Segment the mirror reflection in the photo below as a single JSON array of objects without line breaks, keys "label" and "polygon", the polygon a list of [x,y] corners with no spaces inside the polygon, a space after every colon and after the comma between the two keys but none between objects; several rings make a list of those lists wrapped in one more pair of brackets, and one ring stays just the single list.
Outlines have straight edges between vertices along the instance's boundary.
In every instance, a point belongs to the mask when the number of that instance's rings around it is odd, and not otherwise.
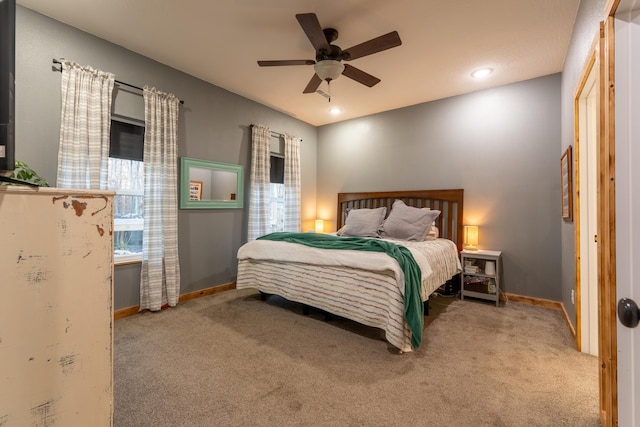
[{"label": "mirror reflection", "polygon": [[243,185],[242,166],[195,159],[181,158],[181,208],[242,208],[242,193]]},{"label": "mirror reflection", "polygon": [[231,171],[207,169],[195,167],[189,168],[190,192],[190,200],[210,200],[229,201],[236,200],[237,192],[237,173]]}]

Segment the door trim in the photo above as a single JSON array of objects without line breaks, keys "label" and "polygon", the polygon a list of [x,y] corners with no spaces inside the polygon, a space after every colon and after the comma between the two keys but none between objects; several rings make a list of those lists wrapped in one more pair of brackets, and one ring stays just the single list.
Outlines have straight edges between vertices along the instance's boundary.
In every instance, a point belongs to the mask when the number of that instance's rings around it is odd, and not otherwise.
[{"label": "door trim", "polygon": [[[598,218],[598,248],[597,252],[598,272],[598,326],[599,406],[600,420],[603,426],[617,426],[618,420],[616,292],[616,248],[615,199],[615,131],[614,80],[615,48],[614,15],[620,0],[608,1],[606,12],[606,21],[600,23],[599,31],[590,52],[597,52],[600,70],[599,87],[600,105],[599,118],[600,128],[597,151],[598,159],[598,198],[597,202]],[[577,113],[578,96],[584,87],[588,73],[595,62],[595,58],[592,53],[588,58],[574,93],[574,112]],[[579,281],[580,277],[579,262],[579,233],[580,227],[578,218],[575,226],[576,258],[575,266],[577,301],[579,301]],[[581,334],[579,302],[576,306],[576,345],[580,350]],[[577,114],[574,118],[574,140],[577,148],[579,132]],[[579,194],[575,194],[575,199],[579,207]],[[579,159],[579,155],[575,154],[575,159]]]},{"label": "door trim", "polygon": [[[575,267],[575,311],[576,333],[575,339],[577,351],[582,351],[582,308],[583,300],[581,268],[581,205],[580,190],[582,189],[580,184],[581,168],[580,160],[582,147],[580,141],[580,105],[585,87],[594,68],[602,65],[599,61],[600,51],[599,49],[601,37],[599,32],[594,39],[590,49],[588,59],[581,73],[573,96],[574,104],[574,154],[573,158],[574,182],[574,211]],[[602,75],[599,74],[597,83],[600,108],[598,112],[599,128],[601,132],[602,128]],[[597,137],[597,143],[600,144],[602,136],[601,133]]]},{"label": "door trim", "polygon": [[601,423],[605,426],[617,426],[618,422],[617,346],[616,292],[616,254],[615,191],[615,103],[614,87],[615,43],[614,20],[615,9],[619,3],[617,1],[612,4],[613,9],[608,11],[606,21],[601,24],[601,43],[600,52],[602,95],[602,120],[601,139],[598,151],[599,160],[598,201],[598,230],[599,242],[598,246],[599,314],[599,363],[600,403]]}]

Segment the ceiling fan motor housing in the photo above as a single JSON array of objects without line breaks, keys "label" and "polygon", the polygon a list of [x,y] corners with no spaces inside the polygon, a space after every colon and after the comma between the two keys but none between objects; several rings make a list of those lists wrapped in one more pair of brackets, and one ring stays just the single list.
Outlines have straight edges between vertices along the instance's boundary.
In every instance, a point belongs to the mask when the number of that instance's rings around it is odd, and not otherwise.
[{"label": "ceiling fan motor housing", "polygon": [[333,60],[340,61],[344,59],[349,59],[344,57],[342,49],[336,45],[329,45],[330,49],[330,52],[326,52],[323,50],[317,52],[316,57],[316,61]]}]

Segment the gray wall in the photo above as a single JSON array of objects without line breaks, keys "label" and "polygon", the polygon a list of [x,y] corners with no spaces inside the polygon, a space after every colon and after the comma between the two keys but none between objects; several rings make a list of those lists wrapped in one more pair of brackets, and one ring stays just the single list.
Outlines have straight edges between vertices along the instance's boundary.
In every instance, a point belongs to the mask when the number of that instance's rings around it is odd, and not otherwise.
[{"label": "gray wall", "polygon": [[[605,8],[606,0],[581,0],[571,40],[565,62],[562,77],[561,124],[561,146],[557,153],[558,159],[569,145],[574,146],[574,93],[589,54],[593,42],[599,31],[599,23],[605,19]],[[575,327],[575,306],[571,301],[571,291],[575,289],[575,224],[571,222],[562,222],[561,226],[562,270],[562,294],[561,299]]]},{"label": "gray wall", "polygon": [[318,133],[318,217],[335,222],[336,193],[347,191],[362,191],[463,188],[465,192],[465,223],[479,225],[480,248],[502,250],[506,292],[554,300],[561,299],[560,214],[560,185],[558,149],[560,145],[560,75],[556,74],[523,82],[436,101],[320,127]]},{"label": "gray wall", "polygon": [[[480,247],[503,249],[506,292],[563,301],[570,315],[574,314],[569,295],[575,280],[574,267],[573,224],[560,221],[559,157],[573,141],[573,91],[604,8],[605,0],[582,0],[563,75],[555,75],[316,128],[312,126],[19,6],[17,15],[16,100],[17,159],[25,161],[51,182],[55,183],[60,115],[60,73],[52,71],[51,59],[63,57],[116,74],[117,79],[140,86],[147,84],[186,100],[180,111],[178,155],[244,165],[248,179],[250,123],[265,123],[278,132],[288,132],[302,137],[303,199],[303,229],[312,229],[314,217],[335,221],[336,193],[343,191],[449,188],[465,188],[465,222],[480,225]],[[179,211],[179,237],[183,293],[230,282],[235,279],[236,263],[235,254],[246,235],[246,209],[242,210]],[[138,305],[139,266],[134,264],[115,268],[115,309]],[[124,112],[128,106],[123,94],[115,102]]]},{"label": "gray wall", "polygon": [[[22,7],[18,5],[16,24],[16,158],[27,163],[47,179],[51,185],[55,185],[60,119],[60,95],[61,73],[52,70],[52,59],[61,57],[114,74],[118,80],[138,86],[148,85],[173,94],[186,102],[180,107],[179,128],[179,156],[243,165],[248,183],[250,156],[250,124],[267,124],[273,131],[289,133],[303,138],[301,151],[303,222],[303,229],[312,228],[315,217],[316,183],[316,128],[291,117],[200,80]],[[246,210],[179,210],[179,245],[182,294],[234,281],[237,272],[236,251],[246,238]],[[115,266],[115,309],[139,304],[139,265]]]}]

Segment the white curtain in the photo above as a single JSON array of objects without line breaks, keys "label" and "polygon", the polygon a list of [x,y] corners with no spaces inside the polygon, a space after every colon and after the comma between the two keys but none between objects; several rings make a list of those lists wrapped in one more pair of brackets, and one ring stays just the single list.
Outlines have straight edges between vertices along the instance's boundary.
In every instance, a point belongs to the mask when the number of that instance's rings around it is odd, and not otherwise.
[{"label": "white curtain", "polygon": [[289,135],[285,135],[284,183],[285,187],[284,220],[284,231],[291,232],[299,232],[301,228],[300,222],[301,200],[301,192],[300,153],[299,155],[301,139]]},{"label": "white curtain", "polygon": [[248,241],[251,241],[269,232],[270,206],[270,144],[271,132],[268,127],[260,125],[252,125],[252,154],[250,184],[250,199],[248,223]]},{"label": "white curtain", "polygon": [[160,310],[164,305],[175,306],[179,300],[180,281],[179,261],[178,257],[177,208],[177,136],[179,101],[174,95],[162,93],[152,88],[145,87],[143,92],[145,107],[144,163],[145,173],[144,204],[143,258],[142,263],[140,293],[140,310],[148,309],[154,311]]},{"label": "white curtain", "polygon": [[104,72],[69,61],[62,61],[62,105],[57,177],[56,186],[65,188],[107,189],[111,105],[115,78],[113,74]]}]

